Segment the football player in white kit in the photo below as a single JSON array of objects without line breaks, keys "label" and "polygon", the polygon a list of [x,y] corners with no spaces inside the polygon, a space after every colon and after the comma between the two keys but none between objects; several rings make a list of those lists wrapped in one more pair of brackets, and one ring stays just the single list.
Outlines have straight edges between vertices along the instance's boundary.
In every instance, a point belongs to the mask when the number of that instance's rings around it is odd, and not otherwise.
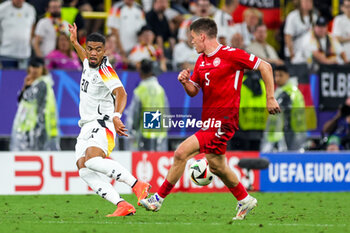
[{"label": "football player in white kit", "polygon": [[98,173],[101,173],[118,181],[123,182],[130,186],[138,198],[138,202],[148,196],[151,185],[138,180],[126,169],[116,161],[107,158],[115,146],[115,139],[116,133],[120,136],[128,136],[126,133],[127,130],[120,118],[126,105],[127,95],[123,86],[118,76],[111,66],[106,56],[104,56],[105,48],[105,37],[98,33],[93,33],[88,36],[86,42],[86,50],[82,47],[77,40],[77,29],[75,24],[69,26],[70,36],[70,40],[77,52],[79,57],[83,63],[83,70],[80,85],[80,102],[79,106],[80,118],[79,125],[81,129],[75,148],[76,159],[80,177],[100,196],[117,206],[116,211],[107,217],[133,215],[136,211],[134,206],[123,200],[111,184],[101,177]]}]

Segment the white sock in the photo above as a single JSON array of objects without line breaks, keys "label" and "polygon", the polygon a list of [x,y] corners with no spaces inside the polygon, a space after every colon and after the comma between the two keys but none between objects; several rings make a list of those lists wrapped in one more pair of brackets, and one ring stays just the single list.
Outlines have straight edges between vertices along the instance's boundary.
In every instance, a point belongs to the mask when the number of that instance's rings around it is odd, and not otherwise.
[{"label": "white sock", "polygon": [[164,201],[164,197],[163,199],[161,196],[160,197],[158,193],[153,194],[157,197],[155,198],[158,198],[161,203]]},{"label": "white sock", "polygon": [[79,173],[80,177],[87,183],[89,187],[95,191],[98,195],[107,200],[115,205],[116,205],[121,201],[123,201],[119,194],[110,183],[102,179],[98,174],[91,170],[87,168],[80,168]]},{"label": "white sock", "polygon": [[133,176],[132,176],[130,172],[122,166],[116,161],[108,159],[104,159],[101,157],[94,157],[85,162],[85,166],[90,169],[101,173],[105,175],[118,181],[123,182],[130,186],[130,187],[135,184],[136,180],[137,179]]},{"label": "white sock", "polygon": [[247,201],[252,197],[248,194],[244,199],[240,200],[240,202],[244,202],[243,203]]}]

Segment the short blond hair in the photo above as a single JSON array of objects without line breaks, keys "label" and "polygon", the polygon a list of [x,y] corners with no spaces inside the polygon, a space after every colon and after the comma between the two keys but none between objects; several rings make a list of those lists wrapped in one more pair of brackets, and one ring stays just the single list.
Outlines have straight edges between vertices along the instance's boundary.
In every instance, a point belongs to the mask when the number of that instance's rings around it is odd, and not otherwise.
[{"label": "short blond hair", "polygon": [[250,14],[251,14],[258,17],[260,19],[262,19],[263,15],[261,11],[260,11],[256,8],[248,8],[244,10],[243,15],[244,19]]}]

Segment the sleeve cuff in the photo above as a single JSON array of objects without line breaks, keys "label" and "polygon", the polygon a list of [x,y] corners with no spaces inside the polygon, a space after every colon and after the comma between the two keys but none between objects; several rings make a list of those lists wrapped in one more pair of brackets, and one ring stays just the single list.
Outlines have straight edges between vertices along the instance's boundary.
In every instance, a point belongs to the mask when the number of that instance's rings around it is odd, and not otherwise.
[{"label": "sleeve cuff", "polygon": [[262,59],[258,58],[253,68],[253,70],[257,70],[261,62],[261,60]]},{"label": "sleeve cuff", "polygon": [[191,80],[189,80],[192,84],[193,82],[193,85],[199,89],[200,89],[200,85],[197,83]]},{"label": "sleeve cuff", "polygon": [[123,86],[121,82],[119,82],[115,84],[110,87],[110,90],[113,94],[113,90],[120,87],[124,87]]}]

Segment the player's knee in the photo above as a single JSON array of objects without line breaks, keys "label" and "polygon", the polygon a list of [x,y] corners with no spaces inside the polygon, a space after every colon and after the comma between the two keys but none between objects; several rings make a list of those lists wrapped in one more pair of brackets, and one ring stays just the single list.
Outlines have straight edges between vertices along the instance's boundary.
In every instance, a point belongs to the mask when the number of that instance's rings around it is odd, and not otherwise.
[{"label": "player's knee", "polygon": [[78,170],[82,169],[80,168],[85,168],[86,167],[85,164],[85,157],[81,157],[76,163]]},{"label": "player's knee", "polygon": [[[86,168],[79,169],[79,175],[84,181],[88,183],[91,188],[93,188],[93,190],[96,190],[92,187],[91,186],[96,182],[92,182],[91,176],[94,172],[91,170],[85,167]],[[89,178],[90,176],[90,180]]]},{"label": "player's knee", "polygon": [[91,158],[95,157],[97,157],[90,154],[86,153],[85,156],[85,162],[91,159]]},{"label": "player's knee", "polygon": [[224,169],[223,167],[217,164],[213,163],[211,164],[209,164],[209,168],[211,172],[215,175],[220,177]]},{"label": "player's knee", "polygon": [[175,151],[174,156],[174,162],[176,161],[181,162],[185,162],[187,161],[187,157],[188,157],[186,153],[180,148],[179,148]]},{"label": "player's knee", "polygon": [[211,173],[215,174],[213,175],[218,175],[218,171],[217,167],[210,166],[209,168]]}]

